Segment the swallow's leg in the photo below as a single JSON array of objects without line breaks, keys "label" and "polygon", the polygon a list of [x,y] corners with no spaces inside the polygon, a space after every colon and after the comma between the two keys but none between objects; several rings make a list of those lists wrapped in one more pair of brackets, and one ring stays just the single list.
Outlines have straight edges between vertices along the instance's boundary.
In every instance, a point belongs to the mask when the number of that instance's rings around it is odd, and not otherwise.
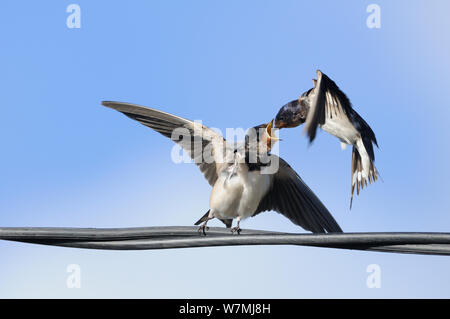
[{"label": "swallow's leg", "polygon": [[237,233],[239,235],[241,231],[240,224],[240,217],[241,216],[237,217],[237,226],[233,227],[231,230],[232,233]]},{"label": "swallow's leg", "polygon": [[206,220],[206,221],[202,223],[203,224],[199,226],[198,230],[199,234],[200,232],[204,233],[202,234],[206,236],[206,230],[209,230],[209,227],[206,226],[209,219]]},{"label": "swallow's leg", "polygon": [[212,211],[210,209],[210,212],[206,219],[200,226],[198,230],[198,232],[201,232],[202,230],[203,235],[207,236],[206,235],[206,230],[209,230],[209,227],[207,227],[207,222],[212,219],[214,219],[214,215]]}]

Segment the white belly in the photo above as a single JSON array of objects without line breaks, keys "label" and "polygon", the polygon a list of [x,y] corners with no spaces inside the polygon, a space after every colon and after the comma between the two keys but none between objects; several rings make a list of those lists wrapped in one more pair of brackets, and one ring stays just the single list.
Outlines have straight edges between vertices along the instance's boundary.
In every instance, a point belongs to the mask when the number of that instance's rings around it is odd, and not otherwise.
[{"label": "white belly", "polygon": [[213,212],[214,216],[218,218],[233,218],[237,217],[237,211],[243,191],[244,187],[242,181],[237,174],[228,179],[228,174],[222,173],[219,177],[215,184],[211,193],[210,200],[210,208]]},{"label": "white belly", "polygon": [[210,199],[210,208],[213,212],[214,216],[223,219],[230,219],[239,217],[243,219],[253,215],[259,204],[262,198],[267,192],[270,186],[270,175],[261,175],[258,171],[245,173],[248,178],[243,178],[239,173],[228,179],[228,174],[223,173],[219,177],[213,188]]},{"label": "white belly", "polygon": [[266,194],[268,192],[270,185],[270,175],[266,174],[261,174],[257,171],[253,171],[248,173],[248,177],[247,181],[244,185],[244,187],[238,210],[238,215],[243,219],[252,216],[258,207],[261,200]]},{"label": "white belly", "polygon": [[341,142],[352,145],[355,144],[359,136],[359,134],[350,121],[346,116],[334,116],[331,118],[327,118],[325,122],[321,127],[323,130],[335,136],[341,140]]}]

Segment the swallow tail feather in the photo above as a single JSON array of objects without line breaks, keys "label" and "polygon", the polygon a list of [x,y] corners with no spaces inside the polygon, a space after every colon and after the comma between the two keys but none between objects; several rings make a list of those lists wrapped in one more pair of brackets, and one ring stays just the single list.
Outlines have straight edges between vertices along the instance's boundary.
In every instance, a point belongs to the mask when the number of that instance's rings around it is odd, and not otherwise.
[{"label": "swallow tail feather", "polygon": [[365,139],[360,138],[357,142],[353,147],[352,160],[352,174],[351,189],[351,193],[350,210],[352,205],[354,191],[356,187],[357,195],[359,195],[360,189],[362,189],[378,179],[378,172],[374,164],[374,154],[372,142],[370,139],[365,140]]},{"label": "swallow tail feather", "polygon": [[[207,220],[209,215],[210,210],[209,210],[193,225],[199,225]],[[226,226],[226,228],[231,228],[232,224],[232,219],[218,219],[221,220]]]}]

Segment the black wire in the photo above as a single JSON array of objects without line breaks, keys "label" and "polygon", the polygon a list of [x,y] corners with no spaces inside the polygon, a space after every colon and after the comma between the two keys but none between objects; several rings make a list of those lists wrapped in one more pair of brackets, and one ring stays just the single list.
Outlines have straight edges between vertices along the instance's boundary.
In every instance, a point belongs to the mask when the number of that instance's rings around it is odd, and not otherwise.
[{"label": "black wire", "polygon": [[228,228],[210,228],[206,237],[198,232],[196,227],[160,227],[99,229],[91,228],[15,228],[0,228],[0,239],[20,242],[67,247],[94,249],[129,250],[182,248],[245,245],[294,245],[387,252],[442,255],[450,255],[450,233],[408,233],[402,232],[362,233],[296,234],[244,229],[240,235],[232,234]]}]

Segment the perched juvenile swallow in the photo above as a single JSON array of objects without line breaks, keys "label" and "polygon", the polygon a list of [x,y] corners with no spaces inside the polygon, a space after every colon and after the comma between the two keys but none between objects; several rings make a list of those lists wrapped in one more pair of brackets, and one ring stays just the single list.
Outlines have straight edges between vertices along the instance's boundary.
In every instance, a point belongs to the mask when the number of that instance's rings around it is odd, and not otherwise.
[{"label": "perched juvenile swallow", "polygon": [[355,185],[359,196],[359,191],[373,181],[374,183],[378,178],[378,172],[374,164],[375,159],[373,147],[372,143],[378,146],[374,132],[361,116],[353,109],[349,99],[330,78],[319,70],[317,70],[317,80],[313,80],[314,87],[304,93],[296,100],[290,102],[282,107],[279,111],[275,119],[274,127],[278,128],[295,127],[305,123],[305,130],[309,137],[310,144],[316,136],[317,125],[325,131],[337,137],[341,142],[341,148],[345,149],[347,145],[353,145],[352,162],[351,195],[350,207],[351,209]]},{"label": "perched juvenile swallow", "polygon": [[[208,221],[214,218],[218,218],[226,224],[227,228],[231,227],[233,219],[237,219],[237,226],[232,228],[232,232],[240,233],[240,221],[248,217],[257,215],[261,212],[273,210],[283,214],[295,224],[315,233],[334,232],[343,232],[327,209],[308,187],[294,170],[282,159],[269,153],[273,142],[277,140],[271,123],[257,126],[247,132],[244,145],[227,143],[223,137],[213,130],[201,124],[154,109],[127,103],[104,101],[103,105],[116,110],[171,139],[185,150],[199,167],[207,180],[213,188],[210,197],[209,211],[195,225],[202,223],[199,230],[205,232]],[[273,172],[264,172],[274,161],[278,161],[278,169]],[[253,148],[262,149],[254,159]],[[205,149],[210,156],[209,160],[205,160]],[[201,149],[194,147],[196,141]],[[270,162],[266,161],[266,156],[270,156]]]}]

